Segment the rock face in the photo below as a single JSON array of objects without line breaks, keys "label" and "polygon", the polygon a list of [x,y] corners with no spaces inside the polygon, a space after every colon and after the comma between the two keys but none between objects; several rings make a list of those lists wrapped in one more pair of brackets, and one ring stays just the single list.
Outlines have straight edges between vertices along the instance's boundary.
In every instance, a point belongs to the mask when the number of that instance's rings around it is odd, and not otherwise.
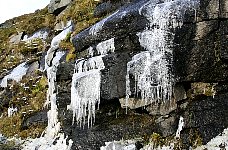
[{"label": "rock face", "polygon": [[[97,6],[94,16],[98,16],[115,11],[111,15],[76,35],[71,39],[77,53],[77,62],[66,62],[60,59],[57,67],[55,83],[56,101],[58,109],[58,119],[61,124],[61,131],[74,141],[72,149],[88,149],[95,150],[105,146],[105,142],[124,139],[132,139],[139,137],[146,141],[154,132],[159,134],[163,137],[174,137],[178,127],[178,120],[183,117],[184,125],[180,133],[183,144],[182,149],[188,149],[202,143],[204,144],[228,127],[228,114],[227,110],[228,102],[228,29],[228,0],[176,0],[168,2],[167,0],[132,0],[128,1],[107,1]],[[47,66],[51,66],[60,52],[61,58],[65,57],[61,50],[54,46],[59,44],[59,37],[51,43],[51,47],[39,63],[35,61],[29,68],[28,75],[32,75],[35,69],[39,68],[46,69],[44,58]],[[25,119],[22,126],[26,128],[39,124],[46,124],[47,120],[46,110],[37,112]],[[49,7],[49,12],[58,15],[70,4],[72,0],[51,0]],[[9,105],[10,95],[5,96],[7,92],[3,90],[0,94],[0,116],[2,106]],[[22,34],[11,38],[11,44],[22,39]],[[55,28],[60,31],[68,27],[61,24]],[[78,122],[72,122],[73,115]],[[108,144],[107,148],[111,147],[112,142]],[[77,89],[82,90],[77,93]]]},{"label": "rock face", "polygon": [[[172,52],[172,56],[168,57],[167,62],[172,61],[171,66],[174,82],[173,92],[169,102],[142,102],[142,97],[133,95],[130,96],[128,105],[125,100],[126,92],[126,81],[128,62],[132,61],[132,57],[140,52],[147,51],[147,47],[143,46],[139,34],[150,27],[156,29],[155,25],[149,26],[151,20],[145,15],[149,10],[147,6],[151,6],[152,11],[155,6],[162,6],[168,3],[161,1],[155,1],[142,0],[140,1],[134,1],[120,8],[114,13],[108,17],[73,37],[72,41],[78,54],[78,59],[86,59],[102,55],[102,60],[105,67],[101,71],[101,87],[100,94],[101,98],[100,109],[96,111],[96,120],[92,128],[81,130],[76,124],[72,126],[71,121],[71,112],[66,109],[70,102],[71,77],[73,73],[73,64],[60,64],[57,76],[59,90],[58,103],[62,113],[58,116],[63,123],[63,130],[74,142],[73,149],[98,149],[107,141],[119,140],[123,137],[133,138],[136,135],[151,134],[155,131],[165,137],[174,135],[177,129],[179,117],[183,116],[185,125],[179,136],[183,139],[184,147],[195,146],[187,139],[197,140],[197,135],[201,138],[203,143],[207,142],[213,137],[217,135],[221,132],[228,126],[227,119],[227,93],[228,57],[227,46],[228,24],[226,4],[227,0],[216,1],[212,0],[205,0],[195,1],[195,3],[199,2],[197,8],[185,10],[181,25],[170,30],[171,35],[167,35],[167,41],[172,40],[172,43],[169,48]],[[102,43],[114,38],[114,51],[101,52],[98,47]],[[134,87],[134,76],[130,76],[130,88],[132,92],[137,91]],[[123,113],[125,110],[120,107],[126,107],[127,104],[132,110],[128,110],[128,114]],[[105,2],[101,7],[105,6],[110,2]],[[181,7],[184,2],[178,1]],[[170,9],[179,12],[174,7]]]}]

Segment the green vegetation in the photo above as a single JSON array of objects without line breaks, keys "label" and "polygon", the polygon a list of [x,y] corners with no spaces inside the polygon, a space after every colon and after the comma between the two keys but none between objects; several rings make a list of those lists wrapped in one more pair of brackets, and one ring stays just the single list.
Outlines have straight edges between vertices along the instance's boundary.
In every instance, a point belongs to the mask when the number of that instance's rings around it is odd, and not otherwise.
[{"label": "green vegetation", "polygon": [[21,83],[12,82],[11,89],[9,89],[12,93],[12,98],[10,99],[9,106],[13,106],[18,108],[18,112],[16,113],[11,117],[7,117],[7,109],[5,108],[2,119],[1,117],[0,120],[0,132],[6,136],[11,137],[16,135],[23,138],[29,137],[33,137],[34,138],[40,136],[43,131],[44,131],[45,127],[44,125],[39,125],[30,127],[27,129],[22,129],[22,124],[25,118],[26,119],[30,114],[34,113],[43,109],[44,103],[46,99],[47,84],[47,80],[45,76],[41,77],[41,75],[38,71],[33,77],[25,78],[21,81]]}]

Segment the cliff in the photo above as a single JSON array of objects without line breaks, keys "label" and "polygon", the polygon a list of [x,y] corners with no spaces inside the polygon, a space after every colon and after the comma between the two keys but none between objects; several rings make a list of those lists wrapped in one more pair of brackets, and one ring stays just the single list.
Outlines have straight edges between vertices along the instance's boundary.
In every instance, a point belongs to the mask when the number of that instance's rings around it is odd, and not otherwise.
[{"label": "cliff", "polygon": [[[228,126],[228,86],[227,82],[228,76],[228,54],[227,50],[228,44],[228,0],[217,1],[211,0],[146,0],[116,1],[58,1],[52,0],[46,9],[33,14],[38,17],[40,12],[46,21],[39,29],[29,30],[29,26],[21,33],[10,37],[9,33],[0,41],[11,43],[2,48],[1,54],[10,54],[2,59],[0,105],[1,120],[0,131],[5,136],[32,137],[38,139],[30,140],[19,145],[25,149],[33,148],[46,149],[41,143],[52,145],[52,149],[56,148],[73,149],[100,149],[107,150],[114,146],[118,149],[155,149],[161,146],[170,145],[169,149],[177,149],[204,148],[199,146],[207,144],[210,140],[223,132]],[[14,26],[10,20],[1,25],[1,32],[8,31],[14,33]],[[227,147],[225,142],[217,143],[220,149]],[[19,65],[18,67],[12,67],[11,63]],[[123,140],[122,142],[104,143]],[[44,135],[40,135],[44,129]],[[31,134],[31,130],[37,133]]]}]

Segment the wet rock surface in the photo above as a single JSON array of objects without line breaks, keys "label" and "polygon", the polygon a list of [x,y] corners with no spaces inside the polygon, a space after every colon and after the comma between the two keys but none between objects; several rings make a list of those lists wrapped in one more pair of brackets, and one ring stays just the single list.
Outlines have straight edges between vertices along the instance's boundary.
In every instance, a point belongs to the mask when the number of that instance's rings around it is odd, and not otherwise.
[{"label": "wet rock surface", "polygon": [[228,95],[226,94],[222,94],[214,97],[208,97],[204,95],[200,95],[193,100],[184,111],[182,115],[184,117],[184,121],[185,123],[183,131],[181,132],[181,136],[185,145],[194,146],[194,141],[198,140],[202,140],[203,144],[205,144],[211,140],[213,138],[218,135],[228,126],[228,122],[226,121],[228,118],[228,112],[227,108],[228,104],[227,98],[228,100]]}]

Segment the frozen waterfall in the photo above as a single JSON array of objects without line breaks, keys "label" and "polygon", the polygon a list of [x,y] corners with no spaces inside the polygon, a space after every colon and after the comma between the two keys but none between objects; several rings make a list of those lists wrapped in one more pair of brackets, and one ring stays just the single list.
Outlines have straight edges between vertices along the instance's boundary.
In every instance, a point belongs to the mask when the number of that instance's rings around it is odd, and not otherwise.
[{"label": "frozen waterfall", "polygon": [[[147,18],[150,24],[141,32],[137,34],[139,41],[141,45],[146,51],[140,53],[135,55],[132,59],[127,65],[126,88],[126,104],[128,104],[128,100],[130,96],[133,96],[141,98],[144,105],[148,104],[148,101],[153,102],[158,102],[162,101],[171,100],[172,96],[174,81],[174,76],[172,71],[173,61],[173,55],[172,51],[174,35],[175,28],[179,27],[183,24],[183,20],[186,10],[195,10],[198,4],[198,0],[168,0],[163,3],[157,4],[155,5],[150,1],[139,9],[139,13]],[[134,88],[130,87],[130,82],[134,82]]]},{"label": "frozen waterfall", "polygon": [[86,123],[86,118],[87,116],[88,127],[92,126],[94,121],[95,121],[95,109],[97,103],[99,107],[100,99],[100,89],[101,77],[101,73],[100,71],[105,68],[102,57],[104,57],[107,53],[114,52],[115,49],[114,44],[114,38],[110,39],[102,42],[97,45],[96,50],[92,50],[94,49],[90,48],[89,47],[90,55],[93,56],[94,52],[97,51],[98,54],[100,54],[99,56],[91,57],[92,58],[86,59],[88,60],[83,59],[76,61],[75,66],[75,70],[72,78],[71,97],[71,104],[67,108],[73,111],[73,123],[76,118],[76,122],[80,124],[80,126],[81,126],[83,122],[83,127]]},{"label": "frozen waterfall", "polygon": [[[72,145],[72,140],[68,140],[69,144],[67,144],[67,137],[63,133],[59,133],[60,129],[60,123],[58,120],[58,110],[56,102],[57,89],[56,84],[56,75],[58,67],[60,63],[60,60],[65,53],[65,52],[58,51],[57,52],[60,41],[64,39],[68,33],[72,31],[73,27],[69,26],[59,34],[53,38],[52,42],[51,43],[51,48],[49,49],[45,58],[45,69],[47,70],[48,84],[47,98],[46,105],[50,104],[50,109],[47,114],[48,118],[48,125],[45,131],[44,132],[44,136],[35,139],[31,139],[23,144],[23,149],[26,150],[36,149],[41,150],[56,150],[60,149],[65,150],[70,150],[70,149]],[[50,60],[50,56],[54,56],[51,58]],[[52,143],[56,142],[56,144]]]}]

